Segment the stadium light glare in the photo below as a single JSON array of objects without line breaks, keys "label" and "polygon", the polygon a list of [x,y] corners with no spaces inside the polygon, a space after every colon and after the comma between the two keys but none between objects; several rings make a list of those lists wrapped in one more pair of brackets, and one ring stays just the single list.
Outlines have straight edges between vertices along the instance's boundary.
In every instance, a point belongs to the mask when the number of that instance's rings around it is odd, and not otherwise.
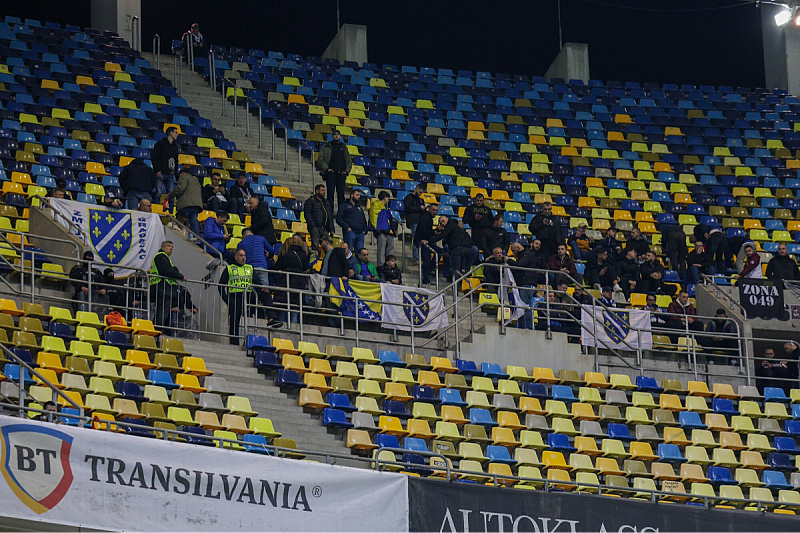
[{"label": "stadium light glare", "polygon": [[793,14],[791,9],[787,5],[784,9],[777,13],[774,17],[776,25],[780,27],[786,25],[792,18]]}]

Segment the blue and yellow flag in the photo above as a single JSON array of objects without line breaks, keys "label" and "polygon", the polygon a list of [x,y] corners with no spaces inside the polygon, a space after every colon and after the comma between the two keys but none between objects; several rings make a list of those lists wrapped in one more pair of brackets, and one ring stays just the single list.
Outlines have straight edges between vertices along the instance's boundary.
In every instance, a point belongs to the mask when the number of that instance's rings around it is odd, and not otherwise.
[{"label": "blue and yellow flag", "polygon": [[[381,284],[372,282],[367,282],[344,280],[340,278],[332,278],[329,293],[332,297],[339,296],[346,296],[381,301]],[[363,319],[377,321],[381,321],[382,303],[366,302],[362,300],[347,300],[339,298],[331,298],[331,301],[334,306],[338,307],[343,316],[352,317],[356,317],[356,308],[358,311],[358,318]]]}]

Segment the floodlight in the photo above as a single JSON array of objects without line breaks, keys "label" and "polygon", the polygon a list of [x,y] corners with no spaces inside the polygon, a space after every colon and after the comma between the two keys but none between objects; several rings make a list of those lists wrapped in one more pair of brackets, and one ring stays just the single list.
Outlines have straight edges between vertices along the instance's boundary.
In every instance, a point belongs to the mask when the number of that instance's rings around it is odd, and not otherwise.
[{"label": "floodlight", "polygon": [[784,9],[779,12],[774,16],[775,22],[777,26],[783,26],[787,24],[792,18],[792,11],[787,5]]}]

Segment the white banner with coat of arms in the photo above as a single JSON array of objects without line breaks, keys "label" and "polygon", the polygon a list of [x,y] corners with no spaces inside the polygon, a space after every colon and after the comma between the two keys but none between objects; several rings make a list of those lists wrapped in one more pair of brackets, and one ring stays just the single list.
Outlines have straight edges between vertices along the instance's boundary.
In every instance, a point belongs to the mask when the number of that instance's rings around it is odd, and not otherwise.
[{"label": "white banner with coat of arms", "polygon": [[583,306],[582,311],[582,328],[581,343],[585,346],[597,346],[603,348],[613,348],[621,350],[652,349],[652,337],[649,312],[645,310],[631,309],[612,309],[599,306]]},{"label": "white banner with coat of arms", "polygon": [[[115,266],[116,277],[123,277],[133,273],[130,269],[149,270],[154,255],[158,252],[165,237],[163,225],[158,214],[120,209],[115,209],[62,199],[50,199],[50,205],[64,217],[55,217],[71,232],[84,240],[87,246],[94,252],[96,260]],[[67,223],[67,219],[80,229],[80,233]]]},{"label": "white banner with coat of arms", "polygon": [[440,329],[448,326],[448,317],[444,309],[444,303],[442,295],[429,290],[406,286],[381,283],[382,313],[382,327],[388,329],[394,329],[402,331],[410,331],[413,322],[414,331],[427,331]]}]

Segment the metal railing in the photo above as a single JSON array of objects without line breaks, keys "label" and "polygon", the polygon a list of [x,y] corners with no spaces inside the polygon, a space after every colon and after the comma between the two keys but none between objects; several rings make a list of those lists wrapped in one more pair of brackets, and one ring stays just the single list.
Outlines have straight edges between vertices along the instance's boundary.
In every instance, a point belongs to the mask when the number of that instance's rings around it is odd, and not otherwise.
[{"label": "metal railing", "polygon": [[183,71],[182,60],[183,62],[182,52],[179,51],[178,55],[173,55],[173,78],[176,82],[178,94],[180,96],[182,96],[183,82]]},{"label": "metal railing", "polygon": [[131,20],[131,48],[137,51],[141,52],[141,22],[139,16],[133,16]]},{"label": "metal railing", "polygon": [[[67,424],[76,427],[94,431],[115,432],[145,433],[167,442],[188,440],[207,443],[219,448],[231,448],[237,450],[263,450],[265,455],[283,458],[318,458],[326,464],[337,464],[338,459],[356,463],[379,472],[397,470],[414,474],[419,472],[451,482],[456,482],[461,479],[473,480],[499,487],[509,487],[515,485],[529,485],[545,492],[560,491],[565,489],[595,493],[599,495],[612,494],[654,501],[688,501],[708,507],[724,504],[740,507],[753,508],[760,512],[783,504],[779,501],[769,501],[712,496],[647,488],[582,482],[575,480],[560,480],[454,468],[450,459],[444,454],[402,448],[384,447],[374,451],[371,457],[285,447],[269,444],[246,442],[213,435],[201,435],[176,429],[152,427],[121,421],[95,419],[85,415],[80,407],[71,402],[79,410],[79,414],[46,411],[42,409],[0,401],[0,412],[14,413],[20,418],[28,418],[35,415],[44,416],[46,422]],[[429,462],[423,464],[396,460],[396,454],[407,454],[430,458]],[[384,451],[393,455],[386,458],[381,456]],[[249,455],[254,461],[256,455]]]},{"label": "metal railing", "polygon": [[161,42],[160,35],[156,33],[153,37],[153,43],[152,41],[153,46],[152,51],[153,49],[153,56],[155,64],[155,68],[160,71],[161,49]]},{"label": "metal railing", "polygon": [[184,34],[184,38],[186,49],[187,64],[190,71],[194,71],[194,49],[191,31]]},{"label": "metal railing", "polygon": [[215,54],[212,47],[210,47],[208,57],[210,67],[209,76],[209,83],[211,88],[216,91],[216,75]]},{"label": "metal railing", "polygon": [[263,108],[256,100],[252,99],[249,95],[245,95],[246,105],[246,137],[250,137],[250,108],[251,102],[258,110],[258,148],[261,149],[263,145],[262,139],[263,119],[262,117],[263,113]]}]

